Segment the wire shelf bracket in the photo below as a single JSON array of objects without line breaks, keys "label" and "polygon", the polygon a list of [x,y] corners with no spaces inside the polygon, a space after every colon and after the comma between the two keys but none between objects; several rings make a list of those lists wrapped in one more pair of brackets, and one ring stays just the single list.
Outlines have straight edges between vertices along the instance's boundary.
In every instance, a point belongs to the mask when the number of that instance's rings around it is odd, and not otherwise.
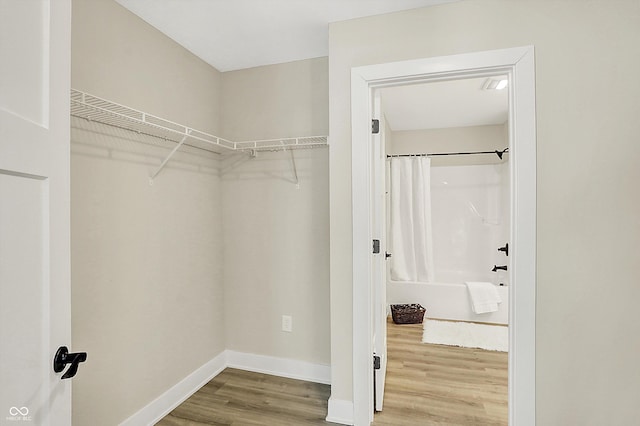
[{"label": "wire shelf bracket", "polygon": [[191,132],[190,128],[187,132],[187,134],[181,140],[173,149],[163,161],[157,170],[151,176],[149,180],[150,185],[153,185],[153,182],[155,178],[161,171],[170,159],[184,143],[188,137]]},{"label": "wire shelf bracket", "polygon": [[294,155],[293,150],[290,150],[291,162],[292,166],[292,170],[295,181],[296,189],[300,189],[300,185],[298,173]]}]

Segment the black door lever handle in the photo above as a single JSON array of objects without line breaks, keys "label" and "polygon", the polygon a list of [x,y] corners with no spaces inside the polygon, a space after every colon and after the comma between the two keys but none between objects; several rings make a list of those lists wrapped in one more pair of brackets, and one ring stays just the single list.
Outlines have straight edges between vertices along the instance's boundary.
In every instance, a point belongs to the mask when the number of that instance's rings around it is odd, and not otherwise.
[{"label": "black door lever handle", "polygon": [[71,364],[68,370],[62,375],[61,379],[66,379],[74,377],[77,372],[79,363],[87,361],[87,352],[69,353],[67,346],[61,346],[57,351],[54,357],[53,365],[54,371],[57,373],[62,372],[67,364]]}]

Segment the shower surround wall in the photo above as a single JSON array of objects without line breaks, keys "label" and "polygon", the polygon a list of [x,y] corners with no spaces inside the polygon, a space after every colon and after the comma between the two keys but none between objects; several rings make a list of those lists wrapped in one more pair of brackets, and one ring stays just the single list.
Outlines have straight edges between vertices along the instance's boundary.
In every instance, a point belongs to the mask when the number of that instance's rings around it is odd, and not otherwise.
[{"label": "shower surround wall", "polygon": [[448,282],[481,281],[508,284],[508,273],[500,270],[496,272],[491,271],[494,265],[506,265],[508,259],[504,253],[496,251],[498,247],[502,247],[509,239],[509,221],[508,200],[504,202],[504,187],[508,187],[508,163],[492,165],[446,166],[431,168],[431,188],[435,281]]}]

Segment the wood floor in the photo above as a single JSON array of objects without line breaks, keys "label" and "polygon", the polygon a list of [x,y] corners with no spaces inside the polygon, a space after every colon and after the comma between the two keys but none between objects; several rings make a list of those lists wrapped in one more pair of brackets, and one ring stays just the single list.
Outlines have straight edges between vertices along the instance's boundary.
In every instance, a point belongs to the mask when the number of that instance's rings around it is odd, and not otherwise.
[{"label": "wood floor", "polygon": [[[374,426],[432,425],[507,425],[507,353],[425,344],[421,343],[422,325],[396,325],[390,322],[388,329],[388,369],[383,412],[375,414]],[[226,369],[157,424],[161,426],[238,425],[331,425],[325,421],[330,386],[231,369]]]},{"label": "wood floor", "polygon": [[157,424],[161,426],[232,425],[323,425],[332,424],[323,420],[327,414],[327,401],[330,395],[330,386],[227,368],[168,415]]},{"label": "wood floor", "polygon": [[423,329],[421,324],[415,325],[398,325],[388,322],[388,362],[383,411],[375,415],[374,426],[432,425],[508,425],[508,387],[507,353],[465,348],[426,344],[421,343]]}]

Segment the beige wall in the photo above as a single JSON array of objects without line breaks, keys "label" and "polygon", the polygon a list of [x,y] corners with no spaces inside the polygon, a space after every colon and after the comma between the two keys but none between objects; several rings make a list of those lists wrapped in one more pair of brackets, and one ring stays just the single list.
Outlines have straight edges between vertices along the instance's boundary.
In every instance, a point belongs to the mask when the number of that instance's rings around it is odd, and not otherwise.
[{"label": "beige wall", "polygon": [[638,109],[640,54],[640,4],[636,1],[523,1],[476,0],[333,24],[330,28],[330,132],[332,140],[330,155],[332,398],[351,400],[352,304],[351,224],[350,69],[354,66],[528,45],[534,45],[536,58],[537,138],[537,333],[536,409],[538,425],[625,425],[637,422],[638,408],[634,397],[640,393],[640,374],[637,365],[640,342],[632,337],[640,333],[636,304],[640,297],[638,257],[640,198],[637,186],[640,176],[637,160],[640,156]]},{"label": "beige wall", "polygon": [[[299,184],[296,188],[291,152],[259,153],[256,158],[236,154],[222,163],[225,270],[224,274],[226,302],[227,347],[232,350],[293,359],[322,364],[330,364],[329,306],[328,149],[320,148],[293,152]],[[237,140],[245,140],[312,135],[326,135],[328,131],[328,70],[327,57],[224,73],[223,78],[224,130],[227,137]],[[291,315],[293,319],[293,333],[281,331],[281,315]]]},{"label": "beige wall", "polygon": [[[247,159],[224,172],[223,179],[223,209],[225,265],[224,272],[226,311],[227,348],[232,350],[330,365],[329,304],[328,199],[328,154],[326,148],[294,151],[300,189],[296,187],[290,152],[261,153],[255,159]],[[293,333],[281,331],[281,315],[291,315],[293,319]]]},{"label": "beige wall", "polygon": [[[89,352],[88,366],[74,381],[73,421],[78,424],[112,425],[123,421],[225,349],[329,365],[328,148],[294,152],[299,189],[294,182],[291,152],[260,153],[254,160],[243,154],[222,158],[181,149],[149,187],[148,178],[173,145],[81,119],[72,119],[72,306],[74,347]],[[328,134],[328,60],[320,58],[221,74],[112,1],[73,1],[72,87],[202,130],[236,140]],[[282,314],[293,316],[293,333],[280,332]]]},{"label": "beige wall", "polygon": [[222,110],[223,136],[235,141],[305,136],[322,136],[328,134],[328,59],[324,57],[222,73]]},{"label": "beige wall", "polygon": [[[419,130],[397,131],[393,132],[392,143],[387,144],[387,154],[410,154],[433,153],[462,152],[489,151],[502,150],[508,146],[508,134],[505,129],[507,125],[485,125],[454,128]],[[435,156],[431,158],[431,166],[446,166],[490,164],[497,164],[502,162],[496,154],[483,154],[481,155],[442,156]],[[507,159],[507,153],[503,158]]]},{"label": "beige wall", "polygon": [[[179,153],[157,177],[153,186],[148,183],[149,173],[156,168],[168,150],[140,143],[140,135],[74,118],[72,125],[71,181],[72,235],[72,312],[73,349],[87,351],[88,359],[74,379],[73,422],[79,425],[112,425],[120,423],[225,349],[222,272],[221,187],[214,157]],[[219,130],[220,74],[112,1],[74,0],[72,38],[72,87],[216,134]],[[157,144],[158,140],[143,140]]]},{"label": "beige wall", "polygon": [[221,115],[220,110],[221,74],[213,68],[112,0],[73,0],[72,21],[72,87],[187,126],[219,136]]}]

